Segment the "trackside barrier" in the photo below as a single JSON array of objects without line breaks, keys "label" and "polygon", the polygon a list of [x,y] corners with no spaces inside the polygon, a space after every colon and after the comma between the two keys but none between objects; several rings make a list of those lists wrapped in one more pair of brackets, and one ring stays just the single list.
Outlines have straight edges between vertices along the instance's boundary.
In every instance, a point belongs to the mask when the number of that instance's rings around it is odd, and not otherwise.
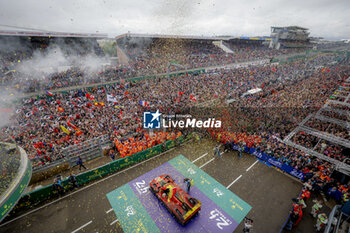
[{"label": "trackside barrier", "polygon": [[[244,152],[249,153],[255,156],[259,159],[293,176],[303,181],[304,177],[304,174],[300,171],[296,169],[291,166],[285,164],[279,161],[274,158],[267,155],[265,153],[258,150],[254,148],[250,148],[246,146],[244,146]],[[232,149],[235,150],[240,150],[240,147],[237,145],[233,143],[230,143]]]},{"label": "trackside barrier", "polygon": [[28,159],[26,171],[22,179],[21,180],[17,185],[17,186],[14,190],[10,195],[6,201],[0,206],[0,222],[4,219],[6,215],[10,212],[13,207],[14,209],[14,207],[21,196],[24,193],[25,189],[29,183],[31,177],[32,171],[32,169],[30,161]]},{"label": "trackside barrier", "polygon": [[175,141],[173,140],[169,140],[171,141],[167,141],[165,146],[166,150],[168,150],[174,147],[175,145]]},{"label": "trackside barrier", "polygon": [[[134,154],[130,156],[113,161],[107,164],[89,171],[83,173],[76,176],[77,182],[79,185],[83,185],[97,179],[142,161],[145,160],[172,148],[179,143],[183,143],[185,140],[183,136],[181,136],[175,140],[168,141],[164,143]],[[48,200],[57,196],[57,191],[53,190],[52,184],[41,188],[28,193],[22,197],[12,212],[20,211],[32,208],[32,207]],[[68,177],[62,181],[62,184],[65,189],[69,189],[70,187],[68,180]],[[189,139],[190,137],[186,138]]]}]

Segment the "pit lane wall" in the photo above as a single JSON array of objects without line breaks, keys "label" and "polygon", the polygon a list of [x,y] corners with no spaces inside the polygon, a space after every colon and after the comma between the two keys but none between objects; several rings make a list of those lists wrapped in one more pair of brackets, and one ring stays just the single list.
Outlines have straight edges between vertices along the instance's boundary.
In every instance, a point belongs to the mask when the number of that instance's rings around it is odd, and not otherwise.
[{"label": "pit lane wall", "polygon": [[17,150],[19,150],[21,159],[21,163],[17,173],[16,177],[12,182],[10,186],[5,193],[1,196],[0,201],[0,222],[3,220],[16,205],[16,204],[20,199],[28,185],[31,178],[32,172],[32,168],[31,163],[26,153],[21,147],[17,147]]},{"label": "pit lane wall", "polygon": [[[134,154],[130,156],[113,161],[107,164],[81,174],[77,175],[77,181],[80,186],[88,183],[102,177],[113,173],[127,167],[138,163],[142,161],[150,158],[154,156],[172,148],[190,139],[190,137],[185,138],[181,136],[174,140],[167,141],[164,143]],[[13,214],[17,212],[29,209],[41,203],[58,196],[58,192],[54,191],[52,185],[49,185],[33,191],[24,195],[20,200],[14,209]],[[71,188],[68,182],[68,178],[63,180],[62,184],[66,191]]]}]

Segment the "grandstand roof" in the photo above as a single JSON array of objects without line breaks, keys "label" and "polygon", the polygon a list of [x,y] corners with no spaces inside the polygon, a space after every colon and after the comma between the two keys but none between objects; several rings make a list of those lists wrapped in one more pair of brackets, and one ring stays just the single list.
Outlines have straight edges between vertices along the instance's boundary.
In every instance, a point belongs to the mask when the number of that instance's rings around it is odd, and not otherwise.
[{"label": "grandstand roof", "polygon": [[29,36],[48,37],[70,37],[75,38],[79,37],[90,38],[107,38],[107,34],[87,33],[79,33],[59,32],[47,32],[27,31],[16,31],[4,30],[0,30],[0,36]]},{"label": "grandstand roof", "polygon": [[297,26],[293,26],[279,27],[273,26],[270,28],[282,29],[297,30],[309,30],[309,29]]},{"label": "grandstand roof", "polygon": [[271,40],[271,38],[269,37],[263,36],[265,37],[247,37],[241,36],[237,37],[231,36],[219,36],[215,37],[205,36],[199,36],[187,35],[189,36],[183,35],[170,35],[150,34],[146,34],[128,33],[124,33],[126,34],[122,34],[116,37],[116,39],[119,39],[127,36],[130,37],[134,37],[153,38],[166,38],[189,39],[208,40],[230,40],[234,39],[251,40]]}]

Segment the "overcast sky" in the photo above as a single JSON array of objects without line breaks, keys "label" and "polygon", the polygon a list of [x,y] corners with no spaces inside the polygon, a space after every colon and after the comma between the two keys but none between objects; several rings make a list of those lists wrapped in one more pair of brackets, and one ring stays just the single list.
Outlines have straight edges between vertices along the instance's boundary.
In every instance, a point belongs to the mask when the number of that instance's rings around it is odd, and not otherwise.
[{"label": "overcast sky", "polygon": [[[332,39],[350,38],[350,0],[243,0],[239,1],[207,0],[111,0],[0,0],[0,24],[52,31],[77,32],[94,32],[107,33],[113,36],[128,32],[137,33],[148,33],[214,36],[212,35],[253,36],[270,35],[270,26],[281,26],[296,25],[309,28],[312,36],[320,36]],[[1,25],[0,29],[16,29]]]}]

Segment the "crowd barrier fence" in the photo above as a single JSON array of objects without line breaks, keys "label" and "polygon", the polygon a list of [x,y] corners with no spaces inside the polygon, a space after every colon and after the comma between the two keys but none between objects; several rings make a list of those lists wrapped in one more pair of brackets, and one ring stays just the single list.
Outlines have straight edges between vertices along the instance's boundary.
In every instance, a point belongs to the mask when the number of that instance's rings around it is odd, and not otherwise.
[{"label": "crowd barrier fence", "polygon": [[[291,166],[287,165],[268,155],[254,148],[249,148],[248,146],[244,146],[243,152],[245,152],[251,154],[255,156],[259,159],[283,171],[303,181],[304,177],[304,173],[296,169]],[[234,143],[230,143],[232,149],[237,151],[241,149],[241,147]]]}]

